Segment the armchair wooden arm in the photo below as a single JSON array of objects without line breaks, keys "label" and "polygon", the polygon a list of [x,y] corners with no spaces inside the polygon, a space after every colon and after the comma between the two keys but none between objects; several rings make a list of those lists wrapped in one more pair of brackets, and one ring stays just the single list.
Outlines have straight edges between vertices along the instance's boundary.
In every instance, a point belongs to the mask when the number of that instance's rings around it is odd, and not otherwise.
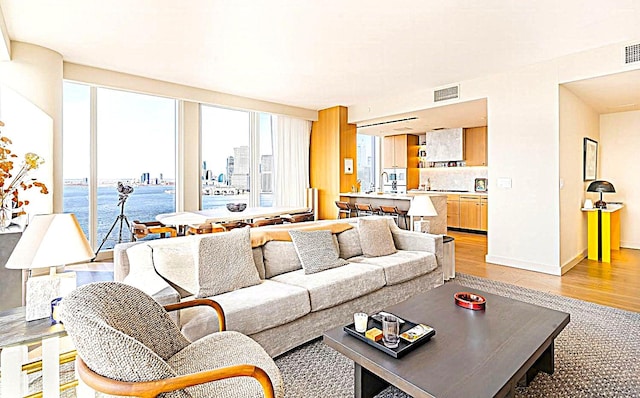
[{"label": "armchair wooden arm", "polygon": [[219,331],[226,331],[226,320],[224,312],[220,304],[213,300],[209,299],[194,299],[188,301],[166,305],[164,307],[167,312],[191,307],[203,305],[212,307],[216,312],[218,316],[219,324]]},{"label": "armchair wooden arm", "polygon": [[126,396],[135,396],[145,398],[152,398],[162,393],[182,389],[191,386],[213,381],[242,376],[255,378],[261,385],[266,398],[274,398],[275,394],[270,378],[263,369],[252,365],[238,365],[204,371],[166,379],[143,382],[123,382],[107,378],[96,373],[90,369],[79,356],[76,362],[76,366],[79,376],[87,385],[95,390],[111,395]]}]

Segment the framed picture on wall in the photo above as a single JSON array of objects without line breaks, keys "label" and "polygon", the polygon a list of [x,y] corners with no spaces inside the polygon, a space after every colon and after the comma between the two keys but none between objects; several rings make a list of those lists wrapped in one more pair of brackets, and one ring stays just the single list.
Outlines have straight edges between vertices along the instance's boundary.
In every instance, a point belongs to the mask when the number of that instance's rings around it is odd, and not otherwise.
[{"label": "framed picture on wall", "polygon": [[589,181],[597,179],[597,156],[598,142],[589,138],[585,137],[583,145],[583,177],[584,181]]}]

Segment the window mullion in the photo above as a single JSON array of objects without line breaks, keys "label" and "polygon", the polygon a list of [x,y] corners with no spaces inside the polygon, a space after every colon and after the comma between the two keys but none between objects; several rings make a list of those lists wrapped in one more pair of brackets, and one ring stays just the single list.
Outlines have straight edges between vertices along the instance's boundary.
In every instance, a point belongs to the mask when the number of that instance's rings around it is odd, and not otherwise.
[{"label": "window mullion", "polygon": [[89,141],[90,147],[89,182],[88,180],[89,212],[89,228],[90,242],[94,250],[98,245],[98,208],[97,191],[98,187],[97,174],[98,157],[97,150],[97,86],[90,86],[90,139]]}]

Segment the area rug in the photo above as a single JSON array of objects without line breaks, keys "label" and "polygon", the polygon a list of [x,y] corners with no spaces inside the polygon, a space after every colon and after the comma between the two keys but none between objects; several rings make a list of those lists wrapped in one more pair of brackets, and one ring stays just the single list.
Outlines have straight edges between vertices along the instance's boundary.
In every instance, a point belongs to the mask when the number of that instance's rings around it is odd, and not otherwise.
[{"label": "area rug", "polygon": [[[555,371],[553,375],[539,373],[528,387],[518,387],[515,397],[640,397],[640,317],[640,313],[630,312],[472,276],[457,274],[455,280],[447,282],[478,289],[491,293],[570,313],[571,321],[555,340]],[[332,349],[324,345],[321,340],[315,340],[284,354],[276,360],[285,380],[287,398],[328,397],[332,398],[353,397],[353,362]],[[409,396],[394,387],[390,387],[379,393],[378,398],[405,398]]]}]

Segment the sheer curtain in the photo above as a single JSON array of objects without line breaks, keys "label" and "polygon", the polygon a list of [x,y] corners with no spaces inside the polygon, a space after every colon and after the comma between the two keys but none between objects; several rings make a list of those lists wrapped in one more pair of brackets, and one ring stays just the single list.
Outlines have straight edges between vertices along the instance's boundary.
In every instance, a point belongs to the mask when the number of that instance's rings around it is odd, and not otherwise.
[{"label": "sheer curtain", "polygon": [[312,124],[310,121],[274,115],[272,121],[274,164],[274,206],[305,206],[305,191],[309,186],[309,152],[311,128]]}]

